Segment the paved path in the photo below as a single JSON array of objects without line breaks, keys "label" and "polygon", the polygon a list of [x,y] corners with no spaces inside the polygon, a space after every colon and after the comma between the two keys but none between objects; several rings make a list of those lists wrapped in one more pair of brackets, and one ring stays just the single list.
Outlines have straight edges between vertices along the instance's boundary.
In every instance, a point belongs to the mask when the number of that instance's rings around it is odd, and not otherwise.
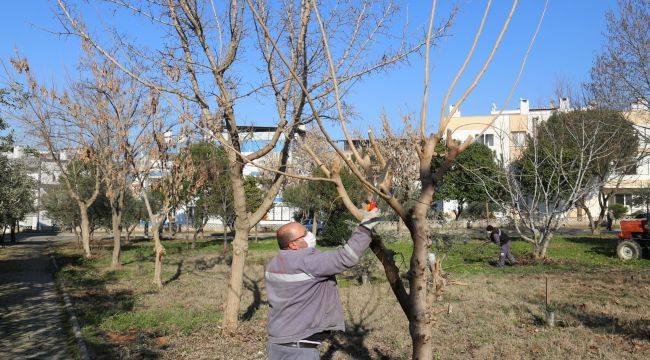
[{"label": "paved path", "polygon": [[20,239],[17,244],[7,245],[0,249],[0,359],[74,359],[68,350],[67,337],[63,328],[65,320],[63,303],[56,290],[52,275],[54,267],[48,255],[47,242],[55,238],[52,236],[33,236]]}]

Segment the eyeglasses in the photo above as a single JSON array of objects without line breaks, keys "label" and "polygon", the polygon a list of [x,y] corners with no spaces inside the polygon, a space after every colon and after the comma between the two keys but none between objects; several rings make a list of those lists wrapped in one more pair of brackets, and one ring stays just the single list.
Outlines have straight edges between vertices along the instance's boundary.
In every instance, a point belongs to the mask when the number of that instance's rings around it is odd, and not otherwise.
[{"label": "eyeglasses", "polygon": [[305,232],[303,235],[297,238],[290,241],[288,242],[291,243],[292,243],[304,238],[305,237],[307,236],[308,232]]}]

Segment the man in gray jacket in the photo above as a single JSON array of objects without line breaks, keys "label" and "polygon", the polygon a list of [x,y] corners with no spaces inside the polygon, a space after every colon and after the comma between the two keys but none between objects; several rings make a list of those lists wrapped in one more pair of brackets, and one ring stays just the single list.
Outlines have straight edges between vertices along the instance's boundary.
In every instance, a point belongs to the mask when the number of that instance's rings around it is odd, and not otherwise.
[{"label": "man in gray jacket", "polygon": [[266,288],[269,305],[267,331],[268,335],[267,352],[269,360],[310,359],[320,359],[319,346],[330,330],[345,330],[344,315],[337,288],[335,275],[357,264],[360,258],[371,242],[371,231],[380,219],[378,208],[366,213],[362,221],[344,247],[328,251],[320,251],[315,248],[316,242],[314,235],[299,223],[290,223],[283,226],[277,231],[277,238],[280,251],[267,265],[265,274]]}]

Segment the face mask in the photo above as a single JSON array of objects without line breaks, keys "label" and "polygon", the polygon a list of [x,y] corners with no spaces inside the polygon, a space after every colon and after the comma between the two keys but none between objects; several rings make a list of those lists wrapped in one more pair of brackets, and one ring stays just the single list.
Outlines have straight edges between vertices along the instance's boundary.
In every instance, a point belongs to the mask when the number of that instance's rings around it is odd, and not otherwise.
[{"label": "face mask", "polygon": [[486,231],[486,236],[489,237],[490,237],[492,232],[490,231]]},{"label": "face mask", "polygon": [[307,234],[304,238],[309,248],[314,248],[316,245],[316,239],[313,233],[311,232],[307,232]]}]

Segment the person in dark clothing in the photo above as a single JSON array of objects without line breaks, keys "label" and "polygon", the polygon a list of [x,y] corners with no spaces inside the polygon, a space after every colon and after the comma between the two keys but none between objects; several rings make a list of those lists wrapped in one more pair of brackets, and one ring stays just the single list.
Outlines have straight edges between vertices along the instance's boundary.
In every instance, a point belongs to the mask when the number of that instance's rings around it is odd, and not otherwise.
[{"label": "person in dark clothing", "polygon": [[607,212],[606,216],[607,226],[607,230],[610,231],[612,230],[612,226],[614,219],[614,214],[611,208]]},{"label": "person in dark clothing", "polygon": [[269,360],[318,360],[320,356],[318,347],[330,331],[345,330],[344,312],[339,297],[335,275],[357,264],[363,253],[370,246],[372,229],[380,220],[378,208],[367,212],[347,243],[342,248],[326,251],[315,249],[316,237],[300,223],[290,223],[278,228],[277,237],[280,252],[267,265],[265,275],[266,288],[269,306],[267,329],[267,355]]},{"label": "person in dark clothing", "polygon": [[488,238],[495,244],[500,246],[501,248],[498,264],[499,268],[503,268],[506,258],[511,266],[517,263],[516,260],[512,254],[510,248],[510,239],[506,232],[489,224],[486,228]]}]

